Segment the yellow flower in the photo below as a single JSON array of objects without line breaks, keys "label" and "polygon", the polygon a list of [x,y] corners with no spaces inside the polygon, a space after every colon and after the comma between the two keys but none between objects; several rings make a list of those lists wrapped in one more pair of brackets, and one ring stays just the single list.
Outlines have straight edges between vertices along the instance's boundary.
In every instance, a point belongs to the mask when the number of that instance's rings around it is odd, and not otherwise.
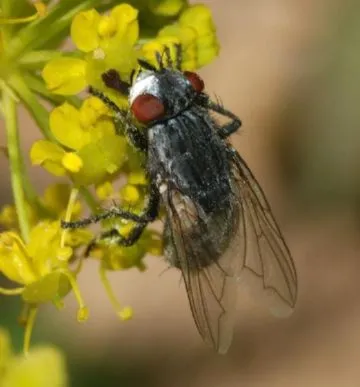
[{"label": "yellow flower", "polygon": [[66,102],[53,110],[50,115],[50,128],[57,141],[61,146],[46,140],[40,140],[34,143],[30,155],[33,164],[42,166],[51,173],[58,176],[68,174],[77,185],[84,185],[97,184],[105,180],[118,171],[127,158],[126,152],[127,142],[123,136],[119,136],[116,132],[114,124],[105,105],[97,97],[90,97],[84,101],[79,110]]},{"label": "yellow flower", "polygon": [[114,68],[119,72],[122,79],[129,80],[129,76],[137,67],[137,57],[142,56],[156,65],[155,52],[162,52],[165,46],[170,48],[172,59],[176,58],[176,51],[175,46],[180,45],[182,52],[182,69],[187,70],[194,70],[207,64],[217,56],[219,51],[219,45],[216,35],[216,31],[210,10],[204,5],[195,5],[186,7],[186,2],[182,0],[148,1],[146,8],[160,17],[176,16],[182,9],[177,22],[161,27],[156,37],[152,39],[143,39],[144,43],[136,45],[139,36],[138,11],[127,4],[122,4],[114,8],[109,15],[101,15],[94,9],[80,13],[74,18],[71,29],[71,36],[77,48],[83,52],[83,59],[65,57],[54,59],[45,66],[42,74],[49,90],[57,94],[70,95],[80,92],[87,85],[92,85],[108,94],[114,102],[123,107],[128,106],[125,98],[115,91],[105,88],[100,75],[110,69]]},{"label": "yellow flower", "polygon": [[32,350],[26,355],[15,355],[12,350],[10,338],[7,332],[0,328],[0,383],[2,387],[46,387],[50,386],[59,387],[67,387],[67,375],[64,357],[62,353],[53,347],[39,347]]},{"label": "yellow flower", "polygon": [[[38,197],[39,204],[42,208],[37,208],[26,202],[26,209],[30,226],[35,226],[40,220],[49,219],[53,219],[63,218],[65,214],[70,194],[71,189],[69,184],[61,183],[54,183],[47,187],[42,197]],[[0,215],[0,224],[7,228],[5,229],[19,231],[16,209],[14,205],[6,205],[1,208]],[[77,200],[72,209],[72,218],[77,219],[81,213],[82,208],[80,202]]]},{"label": "yellow flower", "polygon": [[[151,230],[145,230],[140,238],[134,245],[127,247],[121,246],[110,242],[106,243],[99,243],[92,252],[92,256],[100,260],[99,272],[101,280],[111,303],[112,303],[118,317],[122,320],[129,320],[133,315],[132,308],[127,306],[122,307],[114,293],[106,274],[107,271],[114,271],[130,269],[135,267],[141,271],[147,269],[143,261],[147,253],[158,256],[162,255],[163,250],[161,233]],[[117,225],[118,232],[124,236],[128,235],[134,226],[133,222],[123,222],[119,221]],[[115,227],[116,222],[106,223],[110,227]]]},{"label": "yellow flower", "polygon": [[[80,92],[86,85],[90,84],[100,89],[104,89],[100,74],[111,68],[116,68],[124,79],[128,79],[132,70],[137,64],[137,56],[134,47],[139,35],[138,10],[127,4],[122,4],[112,9],[109,15],[101,15],[94,9],[79,13],[74,17],[71,27],[71,36],[76,46],[83,54],[82,59],[65,57],[52,60],[44,67],[42,74],[49,90],[56,94],[71,95]],[[109,92],[119,105],[126,104],[126,99],[121,97],[116,93]]]},{"label": "yellow flower", "polygon": [[[58,222],[43,221],[39,223],[31,230],[29,243],[25,244],[17,233],[13,232],[6,232],[0,233],[0,272],[9,279],[23,286],[22,296],[25,302],[34,303],[52,301],[57,297],[63,298],[70,289],[67,277],[67,261],[59,259],[58,255],[62,253],[60,246],[60,242],[61,230]],[[41,288],[41,284],[51,275],[52,287]],[[87,240],[89,242],[92,236],[89,230]],[[53,276],[56,271],[57,275]]]},{"label": "yellow flower", "polygon": [[[81,296],[76,281],[76,274],[69,269],[68,264],[69,260],[74,257],[74,250],[79,244],[79,238],[84,245],[89,243],[92,238],[91,232],[82,230],[80,233],[76,230],[68,233],[66,241],[68,247],[61,247],[61,239],[62,231],[58,222],[43,221],[31,229],[28,243],[24,243],[20,236],[14,232],[4,232],[0,234],[0,273],[20,286],[13,289],[6,289],[0,288],[0,293],[7,295],[20,295],[25,303],[29,308],[29,315],[34,317],[28,317],[25,338],[24,347],[27,351],[37,306],[42,303],[52,302],[58,307],[62,307],[62,301],[72,288],[79,304],[78,318],[79,322],[87,318],[88,313]],[[78,239],[74,238],[76,234],[80,234]]]},{"label": "yellow flower", "polygon": [[158,33],[157,38],[144,44],[141,49],[144,56],[154,64],[156,64],[155,55],[156,52],[163,52],[165,46],[169,46],[172,59],[174,61],[176,57],[176,52],[175,45],[181,45],[182,49],[182,70],[195,70],[211,62],[219,54],[219,45],[216,34],[216,30],[210,10],[204,5],[194,5],[187,8],[180,14],[178,22],[164,27]]}]

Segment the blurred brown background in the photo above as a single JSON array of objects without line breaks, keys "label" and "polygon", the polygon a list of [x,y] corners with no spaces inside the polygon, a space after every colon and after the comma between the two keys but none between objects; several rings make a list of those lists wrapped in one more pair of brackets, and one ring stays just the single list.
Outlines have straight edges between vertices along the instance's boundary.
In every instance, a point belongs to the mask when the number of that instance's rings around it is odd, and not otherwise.
[{"label": "blurred brown background", "polygon": [[[355,0],[259,0],[203,1],[212,8],[222,46],[220,57],[201,72],[209,92],[220,96],[225,106],[240,116],[243,121],[242,132],[233,136],[233,142],[249,164],[263,186],[290,247],[298,270],[299,296],[297,308],[291,317],[283,320],[274,318],[240,293],[238,320],[233,344],[227,356],[216,355],[202,343],[193,322],[183,286],[179,286],[180,275],[172,270],[160,275],[167,265],[160,259],[147,258],[149,269],[144,275],[134,271],[111,273],[110,278],[120,299],[134,308],[135,314],[133,321],[122,323],[117,320],[98,278],[96,261],[89,263],[80,278],[80,284],[91,311],[91,318],[84,326],[75,322],[76,306],[69,297],[65,311],[60,313],[50,307],[40,315],[42,322],[35,333],[49,341],[58,341],[71,352],[70,364],[80,364],[86,371],[112,364],[115,376],[120,368],[122,378],[102,379],[102,385],[111,386],[231,387],[332,386],[360,387],[360,108],[360,2]],[[1,173],[4,201],[11,199],[6,161],[1,160]],[[38,134],[24,111],[22,126],[27,129],[27,149]],[[33,168],[32,175],[40,191],[46,184],[47,175]]]}]

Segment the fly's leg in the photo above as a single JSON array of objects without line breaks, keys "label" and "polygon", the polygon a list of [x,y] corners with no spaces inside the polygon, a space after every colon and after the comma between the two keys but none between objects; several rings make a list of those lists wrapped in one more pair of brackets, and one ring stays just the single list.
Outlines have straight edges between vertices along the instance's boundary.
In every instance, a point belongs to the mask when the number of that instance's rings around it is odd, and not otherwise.
[{"label": "fly's leg", "polygon": [[102,92],[101,91],[90,86],[88,90],[90,94],[98,98],[111,110],[116,114],[116,118],[122,122],[126,120],[127,114],[126,110],[122,109],[117,106],[115,102],[114,102]]},{"label": "fly's leg", "polygon": [[150,191],[149,200],[146,208],[141,215],[139,215],[137,220],[135,220],[136,224],[129,234],[125,237],[120,234],[117,229],[112,229],[107,231],[103,233],[98,237],[93,240],[88,246],[86,250],[85,256],[88,256],[93,248],[97,245],[99,241],[108,240],[119,245],[126,246],[130,246],[134,244],[140,237],[142,233],[146,227],[149,223],[155,220],[158,215],[159,209],[160,200],[160,196],[157,190],[153,184]]},{"label": "fly's leg", "polygon": [[132,124],[127,122],[126,124],[125,122],[125,132],[127,137],[133,146],[138,150],[145,153],[147,151],[148,147],[148,141],[146,136],[143,131],[139,130],[136,126]]},{"label": "fly's leg", "polygon": [[129,220],[139,224],[146,223],[146,224],[155,220],[158,214],[160,200],[160,196],[155,186],[152,184],[150,187],[149,199],[146,207],[142,213],[138,215],[128,211],[122,209],[117,207],[113,207],[103,212],[98,214],[94,214],[86,218],[80,220],[67,222],[65,221],[61,221],[61,227],[64,229],[72,229],[83,228],[91,224],[100,222],[100,221],[113,218],[120,218],[125,220]]},{"label": "fly's leg", "polygon": [[229,123],[225,124],[219,128],[218,133],[221,138],[224,139],[228,137],[239,129],[241,125],[241,120],[234,114],[228,110],[224,108],[221,104],[216,103],[208,99],[205,103],[205,106],[209,109],[213,111],[230,119],[232,120]]},{"label": "fly's leg", "polygon": [[110,244],[115,244],[127,247],[131,246],[137,242],[141,236],[148,223],[144,221],[144,222],[136,224],[129,234],[126,236],[121,235],[118,230],[114,228],[102,233],[96,238],[89,243],[85,252],[85,257],[88,257],[97,244],[102,241],[107,241],[112,243]]},{"label": "fly's leg", "polygon": [[[139,151],[146,152],[147,148],[147,138],[144,133],[135,126],[128,118],[127,112],[116,105],[112,100],[99,90],[90,87],[89,90],[90,93],[98,98],[115,113],[115,118],[124,126],[125,132],[129,140],[134,147]],[[108,73],[113,70],[109,70],[109,72],[103,74],[103,76]],[[117,83],[114,81],[115,85]]]},{"label": "fly's leg", "polygon": [[175,46],[176,54],[175,65],[176,63],[176,67],[180,72],[182,69],[182,48],[180,44],[176,44]]}]

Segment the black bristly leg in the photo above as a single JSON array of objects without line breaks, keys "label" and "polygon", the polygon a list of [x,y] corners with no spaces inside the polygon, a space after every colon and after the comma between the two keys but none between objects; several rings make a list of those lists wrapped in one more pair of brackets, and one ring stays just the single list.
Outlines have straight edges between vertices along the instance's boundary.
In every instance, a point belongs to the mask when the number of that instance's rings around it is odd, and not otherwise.
[{"label": "black bristly leg", "polygon": [[145,134],[140,130],[128,119],[128,115],[126,111],[120,108],[109,98],[105,94],[98,90],[94,88],[90,87],[89,90],[90,93],[98,98],[111,110],[115,113],[115,119],[121,122],[125,129],[125,132],[129,140],[135,148],[145,153],[147,149],[147,138]]},{"label": "black bristly leg", "polygon": [[120,218],[126,220],[130,220],[135,222],[139,224],[145,224],[145,226],[149,223],[155,220],[158,214],[160,200],[160,196],[156,187],[152,184],[150,187],[149,197],[148,202],[146,207],[141,214],[137,215],[129,211],[126,211],[122,209],[117,207],[113,207],[99,214],[94,214],[86,218],[76,221],[64,222],[66,221],[61,221],[61,227],[64,229],[72,229],[83,228],[91,224],[96,223],[103,220],[114,218]]},{"label": "black bristly leg", "polygon": [[131,231],[126,237],[120,234],[118,230],[115,228],[102,233],[96,238],[90,242],[86,249],[85,253],[85,257],[88,257],[92,251],[98,243],[105,240],[109,240],[118,245],[122,246],[127,247],[131,246],[137,242],[141,236],[148,223],[137,223]]},{"label": "black bristly leg", "polygon": [[160,195],[154,185],[152,185],[150,190],[149,199],[147,206],[142,215],[140,215],[138,220],[136,221],[137,223],[131,231],[129,235],[125,237],[120,234],[117,229],[114,228],[103,233],[98,237],[93,240],[88,246],[85,253],[85,256],[88,256],[97,243],[102,240],[110,239],[119,245],[125,246],[131,246],[141,237],[142,233],[148,224],[149,223],[155,220],[158,215],[160,199]]},{"label": "black bristly leg", "polygon": [[147,138],[144,132],[143,132],[130,122],[125,122],[125,132],[127,137],[133,146],[137,149],[143,152],[146,152],[148,148],[148,143]]},{"label": "black bristly leg", "polygon": [[126,110],[122,109],[117,106],[115,102],[114,102],[102,92],[101,91],[90,86],[88,90],[90,94],[98,98],[111,110],[116,113],[116,118],[121,121],[123,122],[126,118],[127,114]]},{"label": "black bristly leg", "polygon": [[205,106],[209,109],[212,110],[217,113],[231,119],[231,122],[225,124],[219,128],[218,133],[221,138],[224,139],[228,137],[239,129],[241,125],[241,120],[234,114],[228,110],[223,107],[222,105],[215,103],[208,99]]}]

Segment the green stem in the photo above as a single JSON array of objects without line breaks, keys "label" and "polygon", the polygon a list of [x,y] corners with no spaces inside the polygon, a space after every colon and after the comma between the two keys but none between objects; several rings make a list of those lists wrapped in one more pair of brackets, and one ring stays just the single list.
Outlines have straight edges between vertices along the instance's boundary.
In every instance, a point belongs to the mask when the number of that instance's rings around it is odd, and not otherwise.
[{"label": "green stem", "polygon": [[23,183],[23,161],[20,147],[20,143],[17,119],[17,110],[16,103],[8,93],[4,92],[3,95],[3,102],[5,122],[7,137],[7,142],[11,174],[12,189],[17,213],[19,226],[23,240],[27,243],[29,236],[29,225],[26,206]]},{"label": "green stem", "polygon": [[29,306],[28,314],[27,314],[25,331],[24,338],[24,343],[23,347],[24,355],[28,356],[29,351],[30,347],[30,343],[34,325],[36,317],[38,311],[38,307],[36,306]]},{"label": "green stem", "polygon": [[49,125],[49,114],[47,110],[38,100],[35,95],[31,91],[24,81],[22,75],[14,73],[8,80],[8,85],[16,92],[24,104],[25,104],[33,118],[39,127],[42,133],[46,139],[56,141],[50,130]]},{"label": "green stem", "polygon": [[83,198],[88,206],[92,211],[93,212],[97,212],[99,208],[99,205],[95,198],[92,195],[88,189],[82,186],[79,188],[79,192],[80,194]]},{"label": "green stem", "polygon": [[[13,60],[20,57],[26,53],[39,47],[46,47],[47,43],[59,37],[61,38],[64,33],[70,26],[72,18],[78,13],[85,10],[101,4],[102,0],[85,0],[81,1],[73,0],[61,0],[58,4],[51,8],[48,14],[44,17],[37,20],[20,30],[18,34],[14,36],[9,45],[8,55]],[[66,35],[63,38],[65,39]]]},{"label": "green stem", "polygon": [[42,68],[49,61],[55,58],[58,58],[62,56],[62,52],[58,50],[39,50],[37,51],[31,51],[24,54],[24,55],[19,62],[22,66],[26,66],[27,69],[32,69],[37,70]]}]

